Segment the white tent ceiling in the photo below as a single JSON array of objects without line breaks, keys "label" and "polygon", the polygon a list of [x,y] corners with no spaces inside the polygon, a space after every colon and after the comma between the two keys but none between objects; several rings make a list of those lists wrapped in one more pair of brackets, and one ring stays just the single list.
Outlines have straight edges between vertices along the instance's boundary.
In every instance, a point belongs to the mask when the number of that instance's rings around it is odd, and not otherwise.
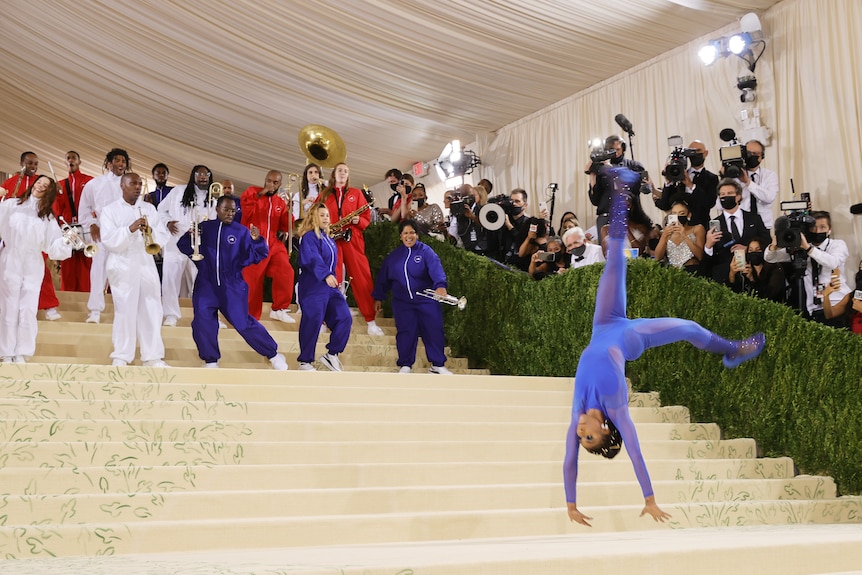
[{"label": "white tent ceiling", "polygon": [[115,145],[129,150],[135,170],[146,174],[155,162],[164,161],[171,167],[171,181],[184,182],[192,164],[207,164],[220,177],[261,184],[265,170],[300,171],[306,161],[296,142],[300,127],[314,123],[332,127],[346,142],[353,185],[377,183],[389,167],[407,168],[414,162],[436,157],[447,140],[457,137],[465,143],[727,24],[748,12],[765,10],[777,0],[267,0],[226,2],[211,0],[102,1],[6,0],[0,24],[0,71],[3,81],[0,115],[0,171],[15,172],[20,152],[33,149],[41,158],[44,172],[50,159],[60,178],[65,176],[62,159],[67,150],[76,149],[83,157],[85,171],[97,175],[106,151]]}]

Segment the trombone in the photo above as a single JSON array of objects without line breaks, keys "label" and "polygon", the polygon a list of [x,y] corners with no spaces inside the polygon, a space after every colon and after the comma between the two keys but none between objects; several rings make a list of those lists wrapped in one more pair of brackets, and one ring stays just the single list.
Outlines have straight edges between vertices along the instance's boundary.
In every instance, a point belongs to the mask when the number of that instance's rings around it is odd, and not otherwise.
[{"label": "trombone", "polygon": [[[294,225],[293,208],[294,199],[291,195],[291,189],[292,185],[299,181],[299,175],[296,173],[287,173],[287,184],[286,189],[280,189],[279,194],[286,203],[289,215],[290,226],[288,232],[287,244],[288,254],[292,253]],[[299,205],[299,217],[303,218],[303,207],[301,199],[298,199]]]},{"label": "trombone", "polygon": [[458,297],[451,295],[440,296],[433,289],[429,288],[420,292],[416,292],[417,295],[431,299],[452,306],[456,306],[459,311],[463,311],[467,305],[467,300],[466,296]]}]

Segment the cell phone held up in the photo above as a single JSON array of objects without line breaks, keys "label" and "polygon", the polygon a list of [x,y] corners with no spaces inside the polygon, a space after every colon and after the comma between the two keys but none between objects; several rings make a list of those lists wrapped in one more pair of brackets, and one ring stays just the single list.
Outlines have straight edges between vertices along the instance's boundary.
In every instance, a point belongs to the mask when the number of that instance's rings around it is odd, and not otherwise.
[{"label": "cell phone held up", "polygon": [[537,259],[542,262],[546,262],[548,263],[556,261],[557,254],[549,252],[537,252]]},{"label": "cell phone held up", "polygon": [[713,231],[720,231],[720,221],[717,219],[713,219],[708,222],[708,227],[710,232]]},{"label": "cell phone held up", "polygon": [[667,216],[667,220],[666,225],[669,226],[675,225],[679,225],[679,219],[677,214],[670,214]]},{"label": "cell phone held up", "polygon": [[746,262],[746,255],[744,251],[740,249],[738,250],[734,250],[734,254],[733,258],[734,266],[737,271],[741,271],[745,268]]}]

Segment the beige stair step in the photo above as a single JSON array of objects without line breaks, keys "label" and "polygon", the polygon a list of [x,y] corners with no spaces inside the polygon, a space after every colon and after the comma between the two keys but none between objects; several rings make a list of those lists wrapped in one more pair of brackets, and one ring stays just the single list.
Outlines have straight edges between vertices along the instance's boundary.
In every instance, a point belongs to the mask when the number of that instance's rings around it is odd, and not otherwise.
[{"label": "beige stair step", "polygon": [[[558,423],[544,423],[530,422],[514,425],[508,422],[469,422],[456,426],[443,422],[427,422],[420,426],[414,425],[412,421],[383,421],[377,422],[355,421],[333,422],[309,421],[255,420],[254,437],[256,441],[365,441],[394,438],[403,441],[483,441],[528,440],[557,441],[565,429]],[[107,440],[136,440],[143,437],[150,438],[163,437],[168,433],[181,437],[190,437],[203,427],[200,422],[184,420],[118,420],[97,418],[88,420],[74,419],[51,420],[37,419],[0,421],[0,440],[61,441],[75,441],[94,435]],[[637,425],[640,442],[659,440],[695,440],[716,441],[720,439],[720,430],[716,424],[685,424],[643,423]],[[207,425],[224,426],[233,420],[215,420]],[[488,398],[476,397],[477,403]],[[319,400],[323,394],[313,393]]]},{"label": "beige stair step", "polygon": [[[556,460],[524,462],[487,460],[482,462],[289,464],[233,465],[166,465],[148,468],[139,467],[132,461],[114,463],[109,467],[45,467],[11,466],[0,469],[0,479],[6,490],[16,493],[49,493],[72,490],[82,493],[99,493],[108,488],[117,493],[153,493],[165,491],[224,490],[240,486],[246,489],[268,489],[274,486],[297,489],[322,488],[470,485],[525,483],[560,480],[561,462]],[[794,477],[793,461],[788,458],[750,460],[650,460],[649,469],[653,481],[690,481],[756,479],[786,479]],[[579,484],[635,481],[631,462],[588,460],[579,464]]]},{"label": "beige stair step", "polygon": [[[559,482],[512,485],[433,486],[326,489],[274,489],[179,492],[145,493],[122,496],[112,493],[81,496],[75,493],[53,494],[13,494],[5,500],[3,511],[11,516],[56,517],[66,514],[76,522],[90,523],[122,521],[135,522],[157,517],[161,521],[182,520],[192,516],[200,520],[295,517],[323,515],[345,516],[366,514],[425,513],[559,508],[564,496]],[[663,505],[707,503],[718,501],[787,501],[833,499],[837,496],[834,482],[826,478],[805,477],[779,480],[667,481],[654,483],[656,498]],[[639,485],[633,481],[626,483],[585,483],[579,491],[579,500],[591,507],[644,505]]]},{"label": "beige stair step", "polygon": [[[544,509],[492,510],[424,513],[402,513],[236,519],[226,522],[215,520],[189,520],[100,523],[71,525],[7,525],[0,527],[0,547],[15,548],[20,540],[37,539],[51,554],[71,556],[86,550],[89,554],[106,553],[175,552],[179,551],[326,545],[338,540],[342,544],[424,541],[553,535],[564,535],[581,532],[585,527],[569,522],[564,506]],[[663,504],[662,508],[673,516],[664,524],[640,516],[642,505],[603,507],[583,506],[582,510],[593,518],[591,533],[625,530],[660,530],[745,525],[826,524],[840,522],[859,522],[862,515],[862,498],[841,498],[836,500],[798,501],[751,501],[679,504]]]}]

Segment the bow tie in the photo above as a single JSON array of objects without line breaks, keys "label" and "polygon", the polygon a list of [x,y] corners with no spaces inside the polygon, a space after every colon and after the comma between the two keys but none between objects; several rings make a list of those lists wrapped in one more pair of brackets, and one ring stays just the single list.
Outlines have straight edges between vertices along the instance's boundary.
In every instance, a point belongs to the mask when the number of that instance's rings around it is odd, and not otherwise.
[{"label": "bow tie", "polygon": [[585,256],[575,256],[574,259],[575,262],[579,262],[585,259]]}]

